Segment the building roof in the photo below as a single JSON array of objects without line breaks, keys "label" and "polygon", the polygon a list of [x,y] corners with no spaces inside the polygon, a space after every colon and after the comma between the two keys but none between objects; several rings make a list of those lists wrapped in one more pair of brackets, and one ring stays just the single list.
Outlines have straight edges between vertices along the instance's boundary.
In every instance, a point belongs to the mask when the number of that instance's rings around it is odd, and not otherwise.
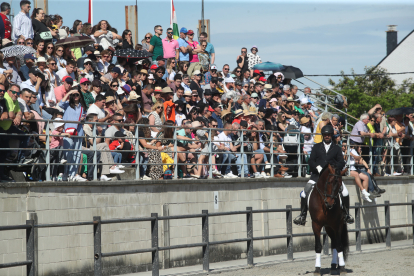
[{"label": "building roof", "polygon": [[[374,68],[380,67],[386,69],[389,73],[410,72],[414,72],[414,29],[396,46],[394,50],[382,59]],[[404,79],[412,78],[414,82],[414,73],[409,74],[391,75],[389,76],[395,81],[397,85],[401,84]]]}]

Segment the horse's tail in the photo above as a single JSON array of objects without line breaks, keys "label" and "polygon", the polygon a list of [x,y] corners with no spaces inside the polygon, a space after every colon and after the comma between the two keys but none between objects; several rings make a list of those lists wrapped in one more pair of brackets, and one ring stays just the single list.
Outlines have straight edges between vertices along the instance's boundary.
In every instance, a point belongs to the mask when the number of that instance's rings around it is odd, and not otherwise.
[{"label": "horse's tail", "polygon": [[343,248],[343,252],[344,260],[347,260],[349,249],[349,242],[348,235],[347,224],[348,223],[344,222],[342,227],[341,238],[341,243]]}]

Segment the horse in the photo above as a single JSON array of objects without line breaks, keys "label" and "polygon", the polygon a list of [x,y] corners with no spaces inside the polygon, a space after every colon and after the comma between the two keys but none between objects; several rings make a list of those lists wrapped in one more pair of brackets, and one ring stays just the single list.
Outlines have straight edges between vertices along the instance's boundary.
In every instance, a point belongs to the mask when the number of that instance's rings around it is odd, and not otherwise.
[{"label": "horse", "polygon": [[320,255],[322,248],[320,236],[322,228],[325,227],[326,232],[331,239],[332,258],[331,267],[331,273],[337,270],[337,264],[339,265],[340,275],[346,275],[345,262],[349,248],[347,224],[344,220],[344,215],[340,203],[340,196],[342,184],[342,176],[346,173],[347,169],[342,171],[331,164],[327,164],[320,173],[320,177],[314,187],[309,199],[309,210],[312,221],[312,227],[315,237],[315,245],[316,259],[314,276],[322,274],[320,270],[321,266]]}]

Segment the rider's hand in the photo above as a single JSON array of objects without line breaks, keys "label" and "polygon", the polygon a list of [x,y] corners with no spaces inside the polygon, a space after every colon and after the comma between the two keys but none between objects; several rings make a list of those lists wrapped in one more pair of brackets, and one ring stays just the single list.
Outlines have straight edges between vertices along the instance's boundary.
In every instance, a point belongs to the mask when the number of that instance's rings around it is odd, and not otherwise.
[{"label": "rider's hand", "polygon": [[322,167],[319,165],[315,168],[319,171],[318,172],[319,174],[322,170]]}]

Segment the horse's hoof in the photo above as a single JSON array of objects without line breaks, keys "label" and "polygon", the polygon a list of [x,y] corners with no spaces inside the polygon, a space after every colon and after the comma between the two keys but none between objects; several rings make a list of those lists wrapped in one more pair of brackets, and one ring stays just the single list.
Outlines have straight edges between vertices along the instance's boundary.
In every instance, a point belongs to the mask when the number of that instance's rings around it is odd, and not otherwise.
[{"label": "horse's hoof", "polygon": [[320,267],[315,267],[314,276],[320,276],[321,274],[321,272]]},{"label": "horse's hoof", "polygon": [[340,271],[340,275],[347,275],[347,270],[346,272],[345,266],[339,266]]},{"label": "horse's hoof", "polygon": [[337,264],[331,264],[331,268],[330,273],[332,275],[336,275],[337,271]]}]

